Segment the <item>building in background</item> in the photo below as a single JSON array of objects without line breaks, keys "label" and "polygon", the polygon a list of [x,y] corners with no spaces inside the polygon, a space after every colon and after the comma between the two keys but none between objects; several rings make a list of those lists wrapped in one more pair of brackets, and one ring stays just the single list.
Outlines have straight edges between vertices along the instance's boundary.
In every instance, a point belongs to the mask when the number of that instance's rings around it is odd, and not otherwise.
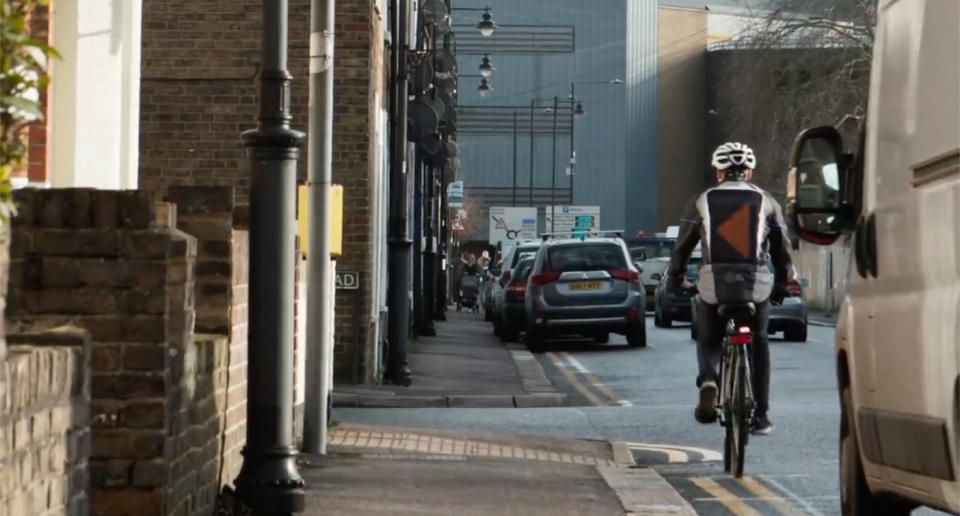
[{"label": "building in background", "polygon": [[[513,118],[516,111],[518,123],[517,164],[518,206],[529,206],[531,154],[531,100],[533,105],[533,165],[534,205],[543,207],[550,203],[553,142],[553,96],[559,97],[554,177],[558,204],[570,202],[570,183],[565,171],[570,162],[571,82],[577,83],[576,96],[587,114],[574,122],[576,161],[573,196],[574,204],[600,205],[604,227],[620,229],[653,229],[657,224],[657,6],[655,2],[564,0],[537,0],[524,2],[467,0],[454,3],[455,50],[461,74],[459,89],[458,137],[461,153],[459,178],[465,180],[467,197],[482,213],[470,213],[464,239],[486,240],[488,232],[486,209],[493,205],[510,206],[513,202]],[[495,91],[484,98],[478,94],[479,79],[462,75],[476,73],[485,53],[490,55],[496,70],[489,79]],[[489,37],[483,37],[473,29],[481,13],[456,9],[489,7],[499,28]]]},{"label": "building in background", "polygon": [[141,0],[50,0],[49,6],[40,8],[31,18],[32,31],[58,50],[62,58],[52,60],[49,66],[51,82],[46,91],[39,93],[45,118],[31,125],[29,131],[29,165],[13,181],[15,187],[33,186],[48,187],[89,187],[105,189],[133,189],[138,185],[138,172]]}]

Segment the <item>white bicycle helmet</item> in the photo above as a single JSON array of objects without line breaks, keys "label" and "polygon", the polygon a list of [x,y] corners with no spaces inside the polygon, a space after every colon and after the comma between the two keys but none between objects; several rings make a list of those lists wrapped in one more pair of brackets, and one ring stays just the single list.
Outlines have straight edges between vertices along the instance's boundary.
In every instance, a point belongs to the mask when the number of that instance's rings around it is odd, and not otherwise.
[{"label": "white bicycle helmet", "polygon": [[737,142],[730,142],[720,145],[714,152],[712,158],[712,166],[719,170],[724,171],[732,168],[735,170],[754,169],[756,165],[756,158],[752,149],[747,145]]}]

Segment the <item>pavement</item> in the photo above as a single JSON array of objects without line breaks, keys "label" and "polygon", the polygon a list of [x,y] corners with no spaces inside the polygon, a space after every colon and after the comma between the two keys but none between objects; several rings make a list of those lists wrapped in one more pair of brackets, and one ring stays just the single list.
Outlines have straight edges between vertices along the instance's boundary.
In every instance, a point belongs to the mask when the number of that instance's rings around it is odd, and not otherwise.
[{"label": "pavement", "polygon": [[566,396],[553,388],[534,356],[523,347],[508,348],[492,333],[490,324],[484,322],[481,315],[450,311],[447,320],[434,322],[438,335],[431,337],[420,337],[410,342],[408,353],[409,366],[413,373],[414,383],[408,387],[393,385],[336,385],[332,395],[334,407],[414,408],[419,407],[512,408],[554,407],[565,404]]},{"label": "pavement", "polygon": [[298,468],[308,485],[306,514],[477,515],[499,514],[510,515],[695,515],[693,508],[659,475],[650,468],[635,468],[633,458],[623,443],[526,436],[511,436],[374,425],[339,425],[331,429],[329,453],[324,456],[300,455]]},{"label": "pavement", "polygon": [[436,322],[437,336],[420,338],[410,343],[409,360],[415,383],[409,387],[390,385],[336,386],[334,393],[334,411],[326,455],[300,455],[297,467],[307,483],[307,514],[406,514],[607,515],[695,515],[694,510],[663,477],[650,468],[638,468],[626,442],[546,436],[512,431],[500,433],[477,428],[427,428],[412,421],[409,425],[348,423],[339,415],[353,412],[413,414],[418,411],[471,412],[482,418],[484,413],[510,411],[522,417],[565,405],[569,395],[554,388],[537,357],[521,345],[501,343],[478,314],[450,313],[446,322]]}]

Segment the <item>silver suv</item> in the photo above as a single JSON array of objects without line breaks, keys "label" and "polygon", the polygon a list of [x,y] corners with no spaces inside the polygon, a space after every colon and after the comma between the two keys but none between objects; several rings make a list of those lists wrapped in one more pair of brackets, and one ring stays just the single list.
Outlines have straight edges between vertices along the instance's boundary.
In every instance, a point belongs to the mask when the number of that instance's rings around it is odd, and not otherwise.
[{"label": "silver suv", "polygon": [[622,238],[591,237],[587,238],[569,238],[545,241],[538,252],[528,280],[526,296],[527,330],[527,345],[533,350],[541,347],[546,337],[558,335],[581,335],[594,338],[599,343],[607,342],[610,332],[624,334],[631,347],[646,347],[645,314],[645,297],[638,266],[631,262],[628,250]]}]

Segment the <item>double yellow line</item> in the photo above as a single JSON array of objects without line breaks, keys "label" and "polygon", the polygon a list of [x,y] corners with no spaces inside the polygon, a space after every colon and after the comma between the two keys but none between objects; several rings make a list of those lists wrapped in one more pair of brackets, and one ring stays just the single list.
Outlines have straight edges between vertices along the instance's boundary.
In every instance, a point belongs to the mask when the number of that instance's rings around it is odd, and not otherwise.
[{"label": "double yellow line", "polygon": [[[712,499],[720,503],[732,513],[738,516],[760,516],[761,514],[733,492],[722,486],[712,478],[706,477],[691,478],[692,483],[710,495]],[[744,477],[734,480],[755,496],[757,500],[767,503],[775,508],[777,512],[786,516],[797,516],[809,514],[800,508],[795,506],[786,498],[776,493],[751,477]]]},{"label": "double yellow line", "polygon": [[610,405],[621,406],[632,406],[632,403],[598,379],[595,374],[586,369],[580,362],[566,352],[548,352],[547,356],[554,365],[574,388],[579,392],[591,403],[596,406],[606,406]]}]

